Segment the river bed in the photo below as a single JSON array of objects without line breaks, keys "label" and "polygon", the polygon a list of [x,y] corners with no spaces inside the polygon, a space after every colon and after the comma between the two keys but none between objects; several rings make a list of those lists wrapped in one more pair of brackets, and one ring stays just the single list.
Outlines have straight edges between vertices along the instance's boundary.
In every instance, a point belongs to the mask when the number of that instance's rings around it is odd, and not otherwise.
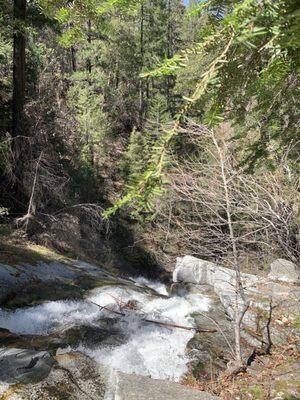
[{"label": "river bed", "polygon": [[[132,279],[131,284],[111,284],[107,286],[102,286],[86,292],[83,300],[47,301],[34,306],[20,308],[13,311],[0,310],[0,326],[20,335],[37,335],[44,336],[57,334],[67,329],[85,327],[111,327],[118,340],[108,343],[94,336],[92,341],[70,346],[63,351],[71,351],[78,350],[88,355],[100,363],[125,373],[142,375],[157,379],[162,379],[178,381],[186,374],[191,358],[186,352],[187,344],[194,335],[195,331],[191,330],[177,329],[145,322],[145,318],[188,327],[193,327],[195,322],[192,314],[200,311],[208,311],[210,307],[210,299],[204,295],[198,294],[187,294],[183,297],[177,296],[169,296],[166,285],[158,281],[152,281],[142,277]],[[120,312],[125,315],[116,314],[112,311]]]}]

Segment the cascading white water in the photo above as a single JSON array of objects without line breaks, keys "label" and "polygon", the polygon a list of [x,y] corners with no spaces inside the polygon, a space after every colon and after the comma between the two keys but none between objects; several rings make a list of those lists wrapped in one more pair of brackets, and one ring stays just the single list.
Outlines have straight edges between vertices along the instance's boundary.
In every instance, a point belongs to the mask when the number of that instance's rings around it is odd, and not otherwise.
[{"label": "cascading white water", "polygon": [[72,326],[89,325],[98,325],[100,317],[116,318],[116,315],[98,307],[93,303],[116,310],[129,301],[134,301],[135,306],[133,310],[122,311],[126,315],[117,317],[117,321],[115,325],[126,337],[125,343],[112,347],[103,346],[100,341],[98,348],[80,345],[76,350],[81,350],[101,363],[127,373],[132,373],[149,376],[159,379],[167,379],[177,381],[186,373],[189,360],[185,353],[187,343],[194,336],[194,331],[170,328],[145,322],[145,318],[186,326],[193,326],[194,321],[191,314],[197,311],[208,311],[210,299],[200,295],[188,295],[184,297],[167,297],[166,286],[159,282],[148,281],[144,278],[137,278],[136,282],[137,286],[144,285],[156,291],[156,296],[138,288],[123,286],[109,286],[95,289],[87,294],[86,300],[78,301],[53,301],[32,307],[20,309],[13,312],[0,311],[0,326],[16,333],[46,335]]}]

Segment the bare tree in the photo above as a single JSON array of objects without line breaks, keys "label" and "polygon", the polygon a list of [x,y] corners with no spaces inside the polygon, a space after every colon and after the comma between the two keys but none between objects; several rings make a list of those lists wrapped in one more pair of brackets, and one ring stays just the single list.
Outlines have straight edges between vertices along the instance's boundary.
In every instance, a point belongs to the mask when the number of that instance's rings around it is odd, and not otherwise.
[{"label": "bare tree", "polygon": [[242,358],[241,343],[241,326],[243,318],[249,306],[249,301],[246,297],[241,278],[240,264],[239,263],[237,245],[237,240],[233,223],[233,199],[231,193],[231,183],[233,180],[230,174],[231,169],[228,170],[227,165],[227,155],[225,152],[225,157],[220,147],[213,131],[211,131],[211,136],[218,155],[223,185],[226,210],[226,214],[230,240],[232,248],[233,260],[233,264],[235,272],[235,299],[234,310],[235,316],[234,323],[235,345],[235,361],[232,372],[241,371],[245,366]]},{"label": "bare tree", "polygon": [[[181,250],[199,257],[221,262],[227,264],[233,252],[228,222],[228,207],[224,190],[224,181],[221,173],[219,152],[214,144],[211,132],[201,126],[193,125],[188,127],[184,133],[187,138],[186,153],[179,159],[175,154],[172,158],[173,169],[168,175],[168,190],[163,202],[158,201],[155,222],[155,238],[148,230],[149,240],[163,243],[161,251],[168,257],[172,257],[171,247],[176,257]],[[299,198],[299,180],[292,175],[288,180],[280,166],[276,173],[261,169],[257,175],[247,174],[239,165],[239,158],[234,143],[221,139],[223,134],[219,132],[214,134],[224,163],[229,192],[231,223],[236,236],[236,243],[239,254],[250,254],[259,260],[268,254],[284,256],[296,262],[300,257],[299,232],[297,221],[299,210],[296,205]]]},{"label": "bare tree", "polygon": [[180,159],[174,154],[172,160],[174,167],[168,176],[169,182],[169,189],[164,202],[158,202],[154,233],[164,244],[163,250],[167,251],[169,246],[179,243],[175,253],[186,253],[210,260],[225,262],[235,270],[234,330],[235,334],[235,356],[230,368],[231,373],[235,373],[245,368],[241,346],[241,333],[244,317],[249,305],[241,277],[241,264],[244,254],[248,252],[266,254],[272,252],[283,253],[292,260],[299,256],[299,247],[297,243],[296,212],[292,205],[298,189],[298,183],[290,178],[288,192],[281,173],[273,174],[266,170],[257,175],[248,175],[240,164],[234,143],[225,139],[223,131],[213,132],[202,126],[190,125],[184,133],[188,139],[186,143],[186,154]]},{"label": "bare tree", "polygon": [[38,172],[40,163],[42,156],[42,152],[41,152],[36,164],[35,174],[34,176],[31,193],[28,206],[27,212],[28,213],[17,221],[20,222],[25,222],[25,232],[27,232],[28,226],[28,222],[32,215],[33,212],[33,214],[35,213],[35,209],[34,200],[35,193],[38,177]]}]

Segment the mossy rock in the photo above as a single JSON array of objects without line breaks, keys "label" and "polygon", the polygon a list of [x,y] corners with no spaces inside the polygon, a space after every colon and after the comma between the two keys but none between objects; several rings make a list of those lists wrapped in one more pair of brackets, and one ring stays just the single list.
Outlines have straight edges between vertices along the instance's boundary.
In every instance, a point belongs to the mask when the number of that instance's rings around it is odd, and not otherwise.
[{"label": "mossy rock", "polygon": [[46,284],[42,282],[31,285],[29,283],[28,286],[25,290],[11,293],[3,302],[3,306],[8,309],[14,309],[27,306],[34,305],[38,304],[46,300],[49,301],[62,300],[73,299],[71,300],[81,299],[83,296],[84,290],[73,285],[63,284]]}]

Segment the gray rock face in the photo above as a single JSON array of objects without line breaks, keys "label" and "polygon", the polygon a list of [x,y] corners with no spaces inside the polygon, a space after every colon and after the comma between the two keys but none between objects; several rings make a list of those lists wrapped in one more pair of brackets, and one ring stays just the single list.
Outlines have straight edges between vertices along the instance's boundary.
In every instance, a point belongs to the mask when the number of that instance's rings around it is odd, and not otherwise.
[{"label": "gray rock face", "polygon": [[[183,400],[216,400],[219,398],[206,393],[191,389],[173,382],[156,380],[141,376],[124,374],[100,365],[84,354],[77,352],[68,352],[58,351],[55,357],[55,363],[50,371],[47,371],[47,376],[40,376],[41,380],[30,385],[24,385],[22,381],[17,385],[3,392],[6,400],[31,400],[35,399],[52,400],[59,400],[63,399],[74,400],[92,399],[99,400],[170,400],[178,399]],[[20,349],[11,349],[13,355]]]},{"label": "gray rock face", "polygon": [[48,352],[44,351],[38,351],[27,349],[8,348],[0,349],[0,382],[11,383],[29,383],[36,382],[47,377],[51,369],[55,362]]},{"label": "gray rock face", "polygon": [[173,272],[173,282],[183,282],[199,284],[211,284],[208,281],[207,270],[212,270],[215,266],[215,264],[204,260],[201,260],[191,256],[185,256],[181,258],[177,258],[176,266]]},{"label": "gray rock face", "polygon": [[112,281],[116,279],[99,267],[80,261],[75,261],[71,264],[69,263],[55,262],[47,263],[41,262],[34,266],[28,264],[13,266],[6,265],[0,263],[0,303],[6,305],[7,300],[10,301],[15,297],[15,303],[22,306],[22,298],[24,298],[24,303],[29,303],[33,299],[51,300],[63,298],[76,298],[80,297],[80,292],[78,289],[78,282],[84,284],[85,280],[92,286],[93,281],[106,279]]},{"label": "gray rock face", "polygon": [[62,354],[55,356],[56,363],[46,378],[37,383],[26,385],[21,384],[13,386],[4,393],[5,399],[12,400],[36,400],[40,399],[47,400],[57,400],[66,399],[71,400],[94,399],[100,400],[104,398],[108,382],[108,375],[107,371],[90,359],[80,353],[75,353]]},{"label": "gray rock face", "polygon": [[[235,271],[230,269],[219,266],[213,263],[190,256],[185,256],[181,258],[177,258],[177,262],[173,274],[173,282],[185,282],[199,284],[207,284],[213,286],[217,291],[227,289],[232,290],[232,285],[234,285],[235,279]],[[251,286],[257,282],[259,278],[250,274],[241,274],[242,279],[247,286]]]},{"label": "gray rock face", "polygon": [[[244,329],[241,335],[253,346],[260,346],[263,342],[267,342],[267,325],[271,298],[273,307],[276,306],[276,311],[289,315],[289,314],[298,315],[300,311],[299,305],[300,293],[299,287],[294,285],[299,282],[299,271],[296,265],[288,261],[280,259],[271,264],[271,272],[267,278],[242,273],[241,277],[247,299],[250,301],[250,305],[243,319],[242,325]],[[235,271],[191,256],[186,256],[182,258],[178,258],[173,275],[173,282],[189,282],[198,285],[210,285],[218,296],[228,316],[232,319],[234,318],[235,290]],[[273,343],[280,342],[280,335],[276,334],[272,339]],[[243,304],[242,299],[238,299],[240,307]],[[278,281],[274,283],[274,278]],[[284,281],[284,284],[279,281]]]},{"label": "gray rock face", "polygon": [[177,383],[171,382],[170,381],[156,380],[141,376],[118,373],[117,376],[117,386],[116,391],[112,400],[190,400],[215,400],[220,399],[217,397],[207,393],[188,388]]},{"label": "gray rock face", "polygon": [[[173,282],[185,282],[204,285],[208,285],[212,286],[216,294],[218,294],[223,305],[230,317],[233,317],[234,312],[233,307],[235,296],[234,288],[235,284],[235,271],[230,269],[219,266],[213,263],[190,256],[185,256],[181,258],[177,258],[177,262],[173,274]],[[247,274],[241,274],[242,281],[245,288],[249,290],[259,281],[259,278],[253,275]]]},{"label": "gray rock face", "polygon": [[297,265],[290,261],[283,259],[278,259],[271,263],[270,268],[270,273],[268,274],[268,278],[272,280],[276,280],[290,283],[299,284],[300,284],[300,270],[297,266]]}]

